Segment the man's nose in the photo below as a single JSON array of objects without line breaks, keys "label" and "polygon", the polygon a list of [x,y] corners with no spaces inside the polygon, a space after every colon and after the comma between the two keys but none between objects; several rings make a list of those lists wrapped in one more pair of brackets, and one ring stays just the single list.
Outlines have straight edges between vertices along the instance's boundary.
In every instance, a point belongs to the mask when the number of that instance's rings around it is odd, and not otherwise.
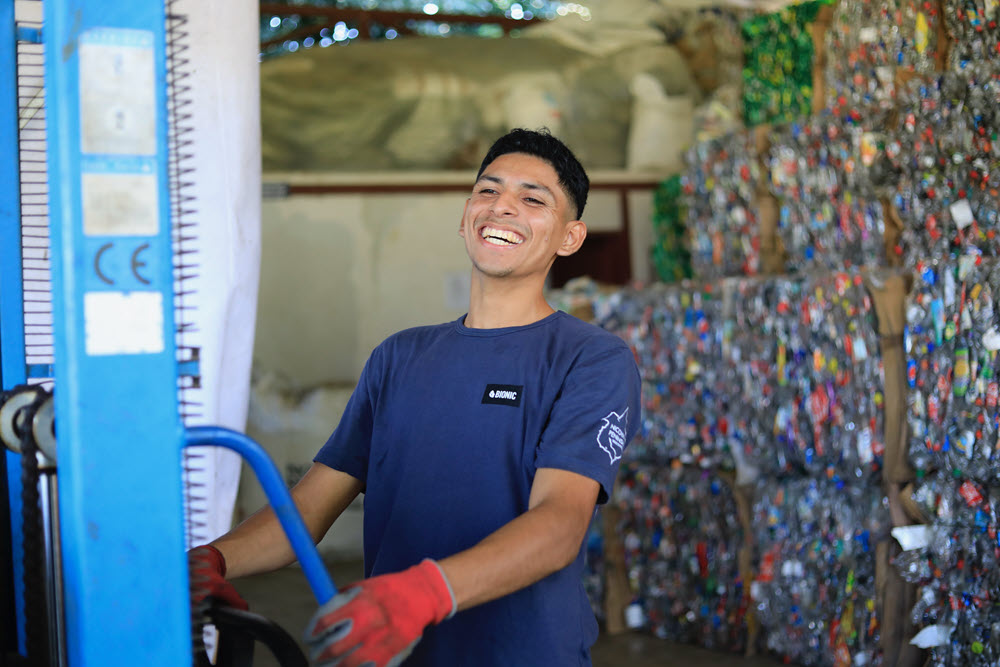
[{"label": "man's nose", "polygon": [[518,198],[516,193],[507,192],[503,192],[494,200],[492,208],[495,215],[500,216],[504,216],[515,215],[518,210]]}]

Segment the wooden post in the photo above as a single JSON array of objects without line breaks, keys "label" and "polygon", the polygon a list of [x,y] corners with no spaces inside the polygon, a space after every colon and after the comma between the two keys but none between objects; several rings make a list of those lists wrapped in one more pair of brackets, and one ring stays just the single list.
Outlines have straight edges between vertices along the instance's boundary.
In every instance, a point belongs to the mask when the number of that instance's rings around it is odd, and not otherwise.
[{"label": "wooden post", "polygon": [[758,179],[757,186],[751,206],[757,217],[760,248],[760,274],[765,275],[780,275],[785,273],[786,253],[778,232],[779,207],[777,199],[770,189],[769,171],[767,165],[767,155],[770,149],[770,134],[771,126],[764,124],[753,128],[753,141],[761,178]]},{"label": "wooden post", "polygon": [[818,11],[815,21],[808,27],[812,39],[814,52],[813,66],[812,113],[818,113],[826,107],[826,71],[827,59],[825,35],[833,18],[834,4],[822,6]]},{"label": "wooden post", "polygon": [[617,531],[620,515],[619,508],[610,502],[601,509],[603,539],[604,543],[605,577],[605,595],[604,600],[605,622],[605,632],[609,635],[621,634],[627,630],[625,622],[625,610],[633,596],[630,589],[624,556],[624,548]]}]

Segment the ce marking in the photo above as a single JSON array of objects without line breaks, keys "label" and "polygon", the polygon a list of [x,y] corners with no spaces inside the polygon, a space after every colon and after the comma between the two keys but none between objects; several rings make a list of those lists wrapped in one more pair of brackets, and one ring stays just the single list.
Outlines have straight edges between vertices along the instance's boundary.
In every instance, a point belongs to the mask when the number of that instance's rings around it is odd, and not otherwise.
[{"label": "ce marking", "polygon": [[[150,243],[142,243],[132,252],[130,265],[132,273],[137,280],[144,285],[148,285],[152,282],[139,271],[147,266],[146,262],[140,257],[142,253],[150,247]],[[94,271],[99,280],[108,285],[114,285],[115,281],[107,276],[101,268],[101,263],[103,255],[109,250],[113,248],[114,243],[109,242],[104,244],[99,248],[94,257]]]}]

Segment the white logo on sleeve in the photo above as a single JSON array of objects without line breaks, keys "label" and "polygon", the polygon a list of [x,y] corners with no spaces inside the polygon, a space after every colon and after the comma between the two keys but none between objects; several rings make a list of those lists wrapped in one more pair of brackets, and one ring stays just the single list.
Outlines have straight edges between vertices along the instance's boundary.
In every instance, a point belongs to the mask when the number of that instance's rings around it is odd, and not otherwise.
[{"label": "white logo on sleeve", "polygon": [[628,407],[620,414],[612,411],[607,417],[603,418],[603,423],[597,435],[597,441],[599,445],[609,456],[612,464],[621,458],[625,445]]}]

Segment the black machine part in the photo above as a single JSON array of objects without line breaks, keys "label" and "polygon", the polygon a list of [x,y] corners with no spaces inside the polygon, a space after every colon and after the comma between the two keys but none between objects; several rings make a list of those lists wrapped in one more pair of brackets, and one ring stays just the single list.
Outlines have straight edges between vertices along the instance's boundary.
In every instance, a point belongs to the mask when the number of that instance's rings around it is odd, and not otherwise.
[{"label": "black machine part", "polygon": [[[2,540],[0,544],[0,667],[13,667],[21,661],[17,653],[17,638],[16,634],[13,568],[13,556],[10,540]],[[9,496],[7,481],[6,454],[0,447],[0,534],[11,535]]]},{"label": "black machine part", "polygon": [[6,447],[15,453],[21,453],[21,440],[26,421],[26,410],[32,406],[45,392],[42,387],[35,385],[20,385],[6,392],[0,393],[0,439]]},{"label": "black machine part", "polygon": [[[29,665],[48,666],[59,654],[59,639],[52,634],[58,631],[58,622],[52,619],[58,596],[53,585],[51,566],[56,555],[52,552],[51,530],[54,508],[43,508],[49,499],[47,494],[53,486],[54,461],[40,454],[34,435],[33,422],[40,406],[53,395],[40,385],[20,385],[0,394],[0,438],[8,449],[21,455],[21,524],[23,537],[22,554],[9,553],[10,558],[20,558],[23,565],[26,646]],[[4,637],[4,651],[16,656],[16,637]],[[13,589],[9,595],[4,594],[3,607],[7,609],[13,604]],[[16,628],[16,623],[12,622],[5,627]],[[8,507],[5,516],[12,520]],[[48,433],[52,433],[52,425],[48,424]],[[8,491],[4,487],[4,497],[6,501]],[[5,576],[5,584],[12,582]]]},{"label": "black machine part", "polygon": [[[207,610],[208,620],[218,629],[219,639],[215,667],[252,667],[255,643],[259,642],[266,646],[281,667],[308,667],[308,661],[294,638],[276,623],[258,614],[221,605],[212,605]],[[211,667],[207,654],[203,651],[195,657],[195,667]]]}]

